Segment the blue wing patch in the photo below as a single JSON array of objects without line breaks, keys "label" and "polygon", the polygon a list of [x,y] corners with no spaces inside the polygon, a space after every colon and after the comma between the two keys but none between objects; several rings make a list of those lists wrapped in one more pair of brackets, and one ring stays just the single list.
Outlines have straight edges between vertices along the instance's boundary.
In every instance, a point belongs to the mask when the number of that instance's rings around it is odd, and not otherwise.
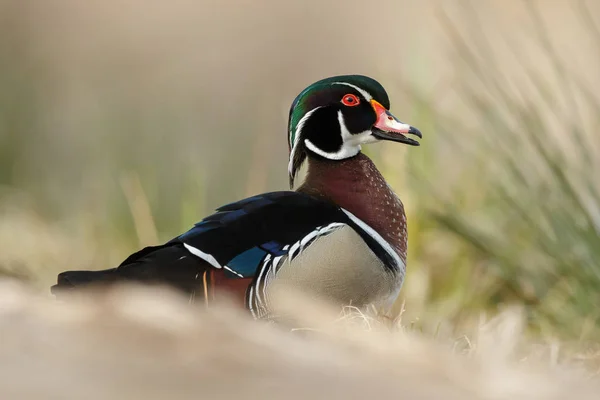
[{"label": "blue wing patch", "polygon": [[287,254],[288,250],[283,250],[284,245],[274,240],[261,244],[259,247],[265,250],[274,256],[281,256]]},{"label": "blue wing patch", "polygon": [[[228,268],[245,277],[250,277],[254,275],[267,253],[268,252],[258,247],[254,247],[234,257],[227,265]],[[232,278],[239,277],[226,269],[226,275]]]}]

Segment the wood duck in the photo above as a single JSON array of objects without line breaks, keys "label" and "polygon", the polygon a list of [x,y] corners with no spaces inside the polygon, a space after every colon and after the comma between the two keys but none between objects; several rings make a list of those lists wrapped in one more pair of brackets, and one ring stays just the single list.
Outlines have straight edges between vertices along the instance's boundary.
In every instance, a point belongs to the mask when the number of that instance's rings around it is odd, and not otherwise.
[{"label": "wood duck", "polygon": [[[323,79],[307,87],[293,101],[289,114],[288,130],[290,190],[260,194],[221,207],[186,232],[162,245],[147,247],[131,255],[116,268],[98,271],[69,271],[60,273],[52,291],[55,295],[90,284],[130,281],[171,285],[187,293],[191,299],[208,302],[224,290],[237,297],[257,319],[269,317],[273,289],[280,285],[288,285],[318,297],[344,305],[365,306],[371,304],[382,307],[390,306],[397,296],[405,277],[407,244],[407,224],[403,205],[371,160],[361,152],[361,145],[386,140],[417,146],[418,142],[407,135],[422,136],[419,130],[402,122],[390,113],[390,101],[384,88],[374,79],[358,74]],[[296,174],[305,161],[308,165],[307,175],[302,185],[293,191]]]}]

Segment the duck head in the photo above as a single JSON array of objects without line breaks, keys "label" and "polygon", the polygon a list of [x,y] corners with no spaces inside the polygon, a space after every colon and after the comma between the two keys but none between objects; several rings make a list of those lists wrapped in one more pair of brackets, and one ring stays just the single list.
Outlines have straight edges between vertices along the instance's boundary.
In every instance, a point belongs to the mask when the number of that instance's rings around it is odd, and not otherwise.
[{"label": "duck head", "polygon": [[289,166],[290,185],[292,188],[295,175],[307,157],[320,157],[332,160],[341,160],[356,156],[361,150],[361,145],[386,140],[416,146],[420,143],[407,135],[422,136],[419,130],[401,121],[389,112],[390,101],[384,88],[374,79],[360,75],[347,75],[328,78],[314,83],[301,92],[293,102],[290,110],[288,128],[290,157]]}]

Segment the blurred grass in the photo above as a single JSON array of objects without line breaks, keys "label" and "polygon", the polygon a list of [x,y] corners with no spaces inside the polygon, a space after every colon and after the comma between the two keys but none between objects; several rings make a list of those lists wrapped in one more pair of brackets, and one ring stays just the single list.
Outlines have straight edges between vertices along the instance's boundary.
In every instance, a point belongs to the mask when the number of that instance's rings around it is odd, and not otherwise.
[{"label": "blurred grass", "polygon": [[[409,214],[409,275],[398,304],[406,307],[405,319],[428,330],[437,331],[440,316],[459,324],[471,324],[483,312],[493,312],[513,304],[525,305],[532,332],[587,342],[597,335],[600,280],[599,254],[600,190],[593,173],[600,165],[597,133],[600,105],[593,77],[599,62],[588,49],[600,50],[600,31],[594,17],[595,3],[539,2],[482,3],[458,1],[444,8],[433,0],[421,9],[409,1],[394,6],[415,17],[406,19],[410,38],[383,22],[377,37],[365,37],[360,31],[340,34],[347,20],[364,15],[366,5],[349,7],[334,22],[295,3],[259,15],[242,5],[227,21],[215,17],[212,26],[207,19],[220,5],[207,2],[204,14],[183,0],[177,4],[188,11],[186,17],[174,6],[146,7],[134,0],[122,0],[124,17],[96,2],[85,10],[68,0],[34,6],[33,2],[0,0],[0,268],[46,290],[58,271],[75,268],[104,268],[114,265],[136,248],[171,238],[222,203],[258,192],[286,188],[285,118],[290,99],[309,82],[327,75],[352,72],[372,74],[389,89],[395,114],[421,129],[426,137],[418,150],[384,144],[366,149],[401,196]],[[293,29],[299,15],[312,21],[314,31],[307,35]],[[249,20],[277,22],[278,36],[268,29],[248,28]],[[425,19],[439,27],[443,41],[432,46]],[[549,17],[558,13],[564,33],[547,27]],[[385,47],[372,46],[385,33],[390,37]],[[570,53],[564,52],[566,37],[576,42]],[[398,58],[389,56],[389,47],[398,42]],[[584,57],[590,64],[573,63]],[[338,10],[333,2],[323,6]]]},{"label": "blurred grass", "polygon": [[[482,309],[494,310],[512,303],[525,305],[531,328],[545,336],[557,335],[582,341],[596,340],[598,332],[600,273],[600,189],[594,171],[598,169],[600,158],[596,131],[600,101],[593,87],[583,83],[577,67],[558,53],[548,35],[548,29],[540,18],[540,10],[529,2],[525,2],[536,40],[544,51],[545,58],[536,60],[537,65],[551,65],[551,76],[544,76],[536,66],[524,64],[525,54],[515,38],[506,37],[514,59],[521,64],[530,85],[511,86],[502,69],[502,60],[494,56],[494,44],[487,40],[485,28],[472,8],[465,7],[471,25],[470,32],[462,34],[448,17],[442,18],[462,69],[468,72],[471,79],[458,82],[457,90],[461,99],[479,121],[473,129],[456,117],[437,116],[437,132],[452,138],[457,144],[470,140],[469,148],[460,150],[460,163],[468,168],[450,195],[442,193],[436,186],[441,172],[432,173],[432,156],[422,155],[410,165],[417,179],[409,186],[423,197],[432,197],[413,218],[412,237],[440,236],[456,246],[444,261],[448,274],[435,274],[429,277],[431,297],[425,301],[428,307],[438,302],[444,303],[447,312],[459,319]],[[596,47],[600,49],[597,25],[584,3],[580,1],[579,19],[587,22]],[[413,256],[422,264],[419,246],[430,244],[413,242]],[[553,87],[552,78],[559,84]]]}]

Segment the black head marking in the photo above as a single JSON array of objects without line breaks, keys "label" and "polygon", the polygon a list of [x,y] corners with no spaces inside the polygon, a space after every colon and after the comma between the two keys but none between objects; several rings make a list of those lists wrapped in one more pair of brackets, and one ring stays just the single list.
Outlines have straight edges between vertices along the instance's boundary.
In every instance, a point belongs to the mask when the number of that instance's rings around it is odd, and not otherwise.
[{"label": "black head marking", "polygon": [[[383,87],[374,79],[360,75],[344,75],[324,79],[314,83],[308,87],[297,96],[290,109],[288,126],[289,134],[290,161],[289,170],[291,186],[296,172],[308,155],[315,155],[333,159],[342,159],[356,154],[360,148],[357,144],[349,149],[343,146],[350,136],[368,132],[376,120],[376,115],[370,102],[372,98],[388,109],[390,105],[388,96]],[[347,95],[354,95],[358,100],[358,105],[345,105],[341,100]]]}]

